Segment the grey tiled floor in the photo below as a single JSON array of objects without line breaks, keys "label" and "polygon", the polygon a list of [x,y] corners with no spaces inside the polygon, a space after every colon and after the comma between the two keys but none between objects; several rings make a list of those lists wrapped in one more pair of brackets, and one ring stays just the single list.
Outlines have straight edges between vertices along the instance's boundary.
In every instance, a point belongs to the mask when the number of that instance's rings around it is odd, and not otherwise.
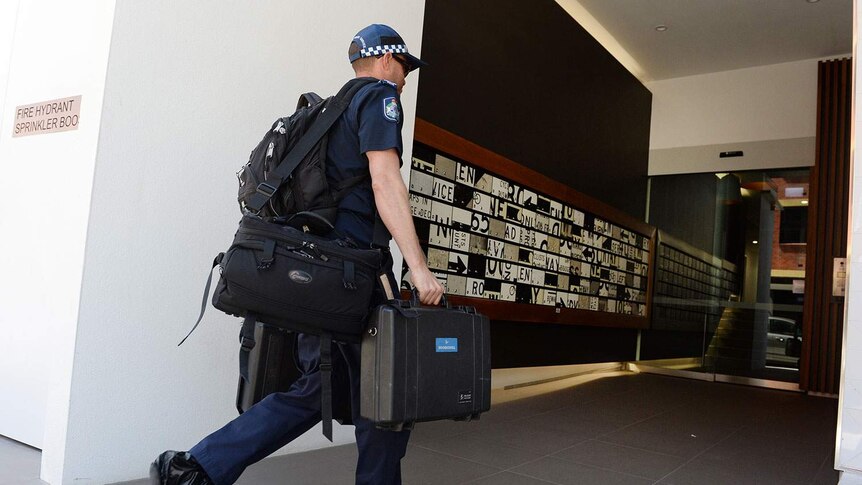
[{"label": "grey tiled floor", "polygon": [[[590,377],[576,386],[567,381],[509,391],[495,391],[493,409],[478,421],[469,423],[442,422],[418,424],[401,467],[405,484],[642,484],[836,484],[838,477],[832,467],[837,401],[800,394],[642,374],[621,373],[605,378]],[[356,457],[355,445],[350,445],[272,458],[249,467],[238,484],[352,484]],[[26,480],[38,475],[38,459],[30,459],[27,473],[16,464],[20,480],[1,470],[0,485],[34,485],[41,482]],[[0,470],[16,460],[10,453],[20,453],[15,447],[0,443]],[[126,483],[140,485],[148,482],[140,480]]]}]

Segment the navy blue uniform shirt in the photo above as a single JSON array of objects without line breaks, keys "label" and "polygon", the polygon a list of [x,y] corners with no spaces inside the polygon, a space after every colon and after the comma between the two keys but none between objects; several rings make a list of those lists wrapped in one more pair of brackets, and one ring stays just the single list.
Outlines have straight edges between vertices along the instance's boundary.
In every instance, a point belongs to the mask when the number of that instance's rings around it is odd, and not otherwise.
[{"label": "navy blue uniform shirt", "polygon": [[[327,153],[328,158],[327,176],[331,182],[338,182],[353,177],[369,173],[369,163],[365,153],[369,151],[379,151],[395,148],[400,159],[403,149],[401,135],[403,120],[400,100],[395,85],[385,80],[361,87],[344,113],[335,123],[329,135]],[[343,235],[349,237],[361,247],[371,247],[376,208],[369,175],[368,181],[355,187],[342,199],[334,227]]]}]

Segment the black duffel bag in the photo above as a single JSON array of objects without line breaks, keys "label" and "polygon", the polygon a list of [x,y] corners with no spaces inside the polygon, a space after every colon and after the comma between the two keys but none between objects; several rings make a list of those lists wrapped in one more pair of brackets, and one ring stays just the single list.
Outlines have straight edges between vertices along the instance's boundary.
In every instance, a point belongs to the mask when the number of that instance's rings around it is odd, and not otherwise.
[{"label": "black duffel bag", "polygon": [[[385,249],[359,249],[347,239],[325,239],[286,225],[265,221],[253,215],[244,215],[230,249],[214,258],[213,267],[219,266],[221,274],[212,298],[213,305],[222,312],[244,318],[240,335],[240,367],[242,376],[248,379],[250,351],[255,347],[254,329],[257,321],[320,337],[321,409],[324,436],[332,441],[332,396],[331,377],[332,365],[331,344],[333,340],[359,343],[364,330],[378,283],[388,298],[392,298],[388,277],[382,267]],[[179,345],[191,335],[202,320],[212,280],[212,270],[206,283],[199,319]]]},{"label": "black duffel bag", "polygon": [[382,251],[377,249],[356,249],[345,239],[330,240],[315,236],[292,227],[268,222],[246,215],[242,219],[232,244],[219,260],[221,275],[212,298],[213,305],[223,312],[242,317],[251,311],[261,321],[282,326],[299,332],[319,335],[328,333],[333,340],[359,342],[370,309],[371,299],[382,265]]}]

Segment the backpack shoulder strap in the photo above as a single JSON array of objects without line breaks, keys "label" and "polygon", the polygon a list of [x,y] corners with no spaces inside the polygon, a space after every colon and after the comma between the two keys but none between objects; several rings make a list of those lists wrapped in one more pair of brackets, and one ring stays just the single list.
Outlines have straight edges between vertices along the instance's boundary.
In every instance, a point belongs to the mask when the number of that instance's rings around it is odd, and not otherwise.
[{"label": "backpack shoulder strap", "polygon": [[363,86],[378,81],[373,78],[356,78],[345,84],[338,93],[331,100],[328,105],[285,158],[270,175],[267,181],[258,185],[255,193],[251,194],[247,200],[246,207],[254,213],[258,212],[272,197],[293,171],[327,132],[346,109],[353,97]]}]

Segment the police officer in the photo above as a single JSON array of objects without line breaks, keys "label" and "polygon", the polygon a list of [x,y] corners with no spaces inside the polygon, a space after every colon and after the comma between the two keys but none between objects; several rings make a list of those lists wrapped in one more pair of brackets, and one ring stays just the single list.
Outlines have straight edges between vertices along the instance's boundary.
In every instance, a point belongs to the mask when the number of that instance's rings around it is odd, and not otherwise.
[{"label": "police officer", "polygon": [[[410,269],[412,280],[423,304],[437,304],[444,290],[428,268],[413,225],[407,192],[400,171],[403,148],[401,133],[403,121],[400,97],[408,73],[427,64],[409,53],[406,44],[396,31],[386,25],[374,24],[361,30],[351,41],[348,56],[357,77],[372,77],[379,80],[360,89],[329,135],[327,176],[336,182],[369,172],[372,183],[355,187],[340,203],[335,228],[363,247],[370,247],[374,238],[375,211],[394,239]],[[219,430],[211,434],[187,452],[166,451],[153,463],[150,472],[153,483],[176,485],[227,485],[235,482],[246,467],[264,458],[310,429],[321,419],[320,402],[319,341],[315,336],[299,335],[298,352],[302,375],[287,392],[271,394]],[[356,484],[401,484],[400,461],[406,451],[409,432],[381,430],[359,415],[360,352],[359,344],[333,343],[333,381],[346,381],[358,450]],[[388,274],[393,293],[398,292],[389,257]]]}]

